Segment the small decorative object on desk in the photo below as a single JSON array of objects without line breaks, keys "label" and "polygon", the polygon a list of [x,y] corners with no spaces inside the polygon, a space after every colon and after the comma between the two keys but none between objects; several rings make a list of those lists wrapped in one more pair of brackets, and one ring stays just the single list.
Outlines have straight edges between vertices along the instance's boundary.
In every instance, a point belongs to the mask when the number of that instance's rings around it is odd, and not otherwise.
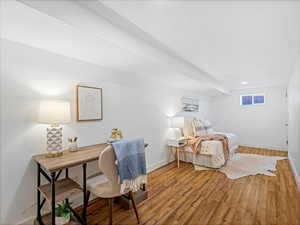
[{"label": "small decorative object on desk", "polygon": [[78,137],[70,137],[69,139],[68,137],[69,146],[69,150],[72,152],[78,151],[78,145],[77,143]]},{"label": "small decorative object on desk", "polygon": [[108,138],[108,143],[111,143],[119,140],[123,138],[123,135],[120,129],[116,128],[113,128],[111,132],[111,135],[109,139]]},{"label": "small decorative object on desk", "polygon": [[71,214],[70,205],[69,203],[65,201],[60,201],[62,202],[59,202],[57,207],[55,209],[55,224],[58,225],[69,225],[70,223]]}]

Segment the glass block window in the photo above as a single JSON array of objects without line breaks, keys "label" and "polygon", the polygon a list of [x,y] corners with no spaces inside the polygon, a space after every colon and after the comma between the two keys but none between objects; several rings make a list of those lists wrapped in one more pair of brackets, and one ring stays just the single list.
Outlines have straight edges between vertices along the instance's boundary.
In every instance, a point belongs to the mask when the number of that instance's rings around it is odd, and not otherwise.
[{"label": "glass block window", "polygon": [[265,96],[263,95],[255,95],[257,96],[253,96],[253,104],[264,104],[264,102]]},{"label": "glass block window", "polygon": [[251,94],[247,95],[241,95],[240,98],[240,105],[255,105],[264,104],[265,102],[265,94]]},{"label": "glass block window", "polygon": [[252,103],[252,96],[242,96],[242,105],[251,105]]}]

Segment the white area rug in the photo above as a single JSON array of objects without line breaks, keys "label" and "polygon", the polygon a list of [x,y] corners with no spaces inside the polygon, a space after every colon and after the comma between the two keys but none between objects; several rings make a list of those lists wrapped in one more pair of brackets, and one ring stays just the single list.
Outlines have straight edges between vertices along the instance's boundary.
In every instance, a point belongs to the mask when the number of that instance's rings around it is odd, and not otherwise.
[{"label": "white area rug", "polygon": [[[219,169],[215,169],[225,174],[228,178],[233,179],[237,179],[242,177],[251,175],[262,174],[270,176],[277,176],[273,173],[269,171],[274,171],[276,170],[276,166],[277,160],[280,160],[287,159],[286,157],[268,156],[259,155],[253,154],[246,154],[236,153],[232,159],[228,161],[226,165]],[[208,168],[195,165],[195,170],[214,170],[209,168]]]}]

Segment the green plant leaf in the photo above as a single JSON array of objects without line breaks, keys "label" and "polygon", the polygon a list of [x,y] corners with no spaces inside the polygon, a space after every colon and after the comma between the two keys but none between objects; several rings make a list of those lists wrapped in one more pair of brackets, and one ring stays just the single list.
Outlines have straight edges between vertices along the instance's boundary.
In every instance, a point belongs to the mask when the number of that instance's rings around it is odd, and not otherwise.
[{"label": "green plant leaf", "polygon": [[56,208],[55,209],[55,216],[58,217],[65,217],[67,219],[69,218],[71,214],[70,205],[70,204],[65,201],[62,201],[58,203]]}]

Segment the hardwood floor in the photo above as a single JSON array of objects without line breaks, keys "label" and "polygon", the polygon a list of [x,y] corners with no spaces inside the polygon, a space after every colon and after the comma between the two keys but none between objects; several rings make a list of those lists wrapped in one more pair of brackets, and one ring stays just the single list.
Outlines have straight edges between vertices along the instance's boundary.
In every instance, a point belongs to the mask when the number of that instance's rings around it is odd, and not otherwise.
[{"label": "hardwood floor", "polygon": [[[149,194],[149,199],[139,205],[138,208],[141,219],[141,224],[168,224],[172,225],[181,224],[204,225],[300,225],[300,197],[288,160],[282,160],[277,163],[276,177],[261,175],[249,176],[234,180],[227,179],[225,175],[220,172],[214,171],[194,171],[192,165],[181,162],[179,170],[174,162],[149,174],[149,182],[148,186]],[[88,225],[104,224],[108,224],[108,215],[107,204],[103,199],[90,202],[88,210]],[[113,214],[113,224],[137,224],[133,210],[124,210],[114,203]],[[287,152],[274,151],[252,148],[240,147],[238,152],[245,153],[250,153],[279,156],[287,156]]]}]

